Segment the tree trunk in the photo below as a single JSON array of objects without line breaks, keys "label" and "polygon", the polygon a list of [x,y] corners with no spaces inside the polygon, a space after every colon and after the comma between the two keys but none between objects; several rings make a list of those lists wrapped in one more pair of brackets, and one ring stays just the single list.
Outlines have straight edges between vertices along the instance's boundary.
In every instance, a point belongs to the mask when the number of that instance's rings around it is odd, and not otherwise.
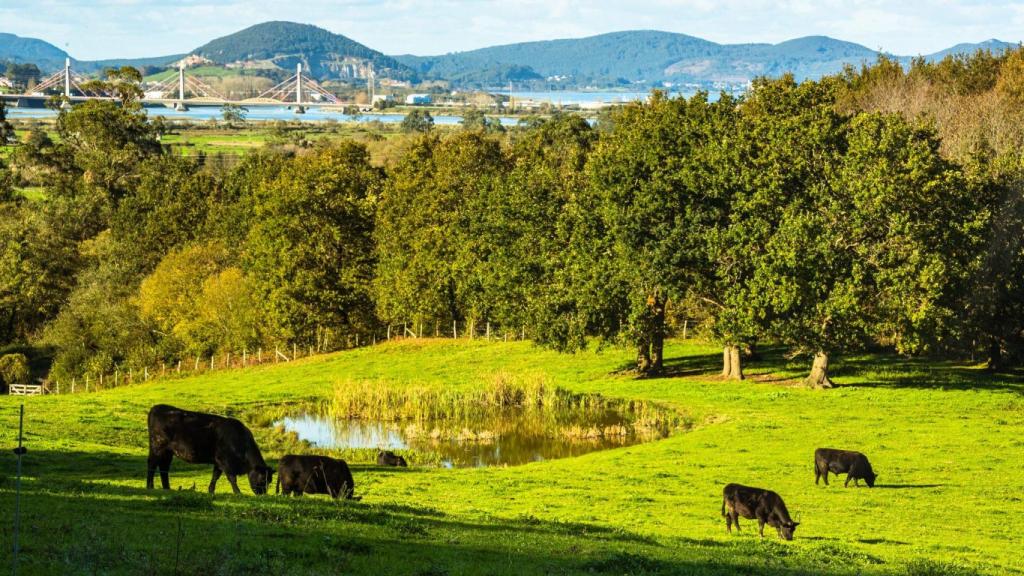
[{"label": "tree trunk", "polygon": [[740,348],[737,346],[732,346],[730,353],[730,362],[731,366],[730,371],[730,379],[740,381],[744,380],[744,376],[742,366],[742,357]]},{"label": "tree trunk", "polygon": [[806,383],[809,387],[818,389],[833,388],[833,384],[828,375],[828,364],[829,360],[827,352],[820,351],[815,354],[810,375],[806,380]]},{"label": "tree trunk", "polygon": [[987,369],[993,371],[1001,370],[1003,365],[1002,354],[1002,349],[1000,343],[996,338],[992,338],[990,342],[989,352],[989,356],[987,364]]},{"label": "tree trunk", "polygon": [[651,367],[650,344],[646,337],[642,337],[637,347],[637,354],[636,367],[638,374],[644,375],[647,374]]},{"label": "tree trunk", "polygon": [[742,368],[742,358],[741,351],[739,346],[728,345],[723,348],[723,365],[722,378],[729,380],[744,380]]},{"label": "tree trunk", "polygon": [[665,303],[662,298],[656,297],[653,309],[653,322],[651,340],[651,365],[649,369],[649,374],[660,374],[663,369],[664,342],[666,329],[665,326]]}]

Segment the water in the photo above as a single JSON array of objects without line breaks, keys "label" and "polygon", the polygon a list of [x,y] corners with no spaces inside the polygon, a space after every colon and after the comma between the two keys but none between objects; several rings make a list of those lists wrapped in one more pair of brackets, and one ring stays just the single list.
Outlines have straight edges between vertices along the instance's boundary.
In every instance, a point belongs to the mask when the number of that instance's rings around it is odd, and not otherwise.
[{"label": "water", "polygon": [[[297,114],[286,106],[275,107],[255,106],[248,109],[246,119],[250,121],[271,121],[282,120],[287,121],[324,122],[333,120],[339,122],[368,122],[376,120],[386,123],[400,123],[404,118],[405,114],[370,114],[348,115],[334,109],[308,108],[305,114]],[[145,108],[148,115],[154,117],[158,116],[171,120],[207,121],[211,119],[222,120],[221,109],[217,107],[194,107],[184,112],[164,107]],[[56,111],[44,108],[7,108],[9,119],[37,119],[52,118],[56,116]],[[463,120],[459,115],[434,115],[434,120],[436,125],[457,125]],[[516,126],[520,119],[513,117],[498,117],[502,124],[508,126]]]},{"label": "water", "polygon": [[662,437],[662,433],[638,432],[622,417],[610,411],[585,423],[576,419],[554,418],[539,411],[506,410],[473,423],[427,422],[390,422],[340,419],[313,413],[306,413],[284,418],[276,423],[317,447],[389,450],[409,450],[437,455],[443,467],[476,467],[514,465],[577,456],[599,450],[626,446]]}]

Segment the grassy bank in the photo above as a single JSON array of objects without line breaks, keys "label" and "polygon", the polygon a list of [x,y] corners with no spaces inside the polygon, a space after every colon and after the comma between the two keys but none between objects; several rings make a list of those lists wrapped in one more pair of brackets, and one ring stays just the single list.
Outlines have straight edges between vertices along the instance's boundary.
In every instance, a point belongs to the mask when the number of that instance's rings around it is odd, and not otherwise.
[{"label": "grassy bank", "polygon": [[[748,370],[752,380],[736,384],[715,378],[721,353],[705,345],[674,343],[667,350],[673,377],[639,381],[616,372],[630,360],[622,349],[566,357],[521,343],[426,341],[389,344],[290,363],[145,384],[95,393],[27,399],[22,573],[224,574],[393,573],[401,574],[674,573],[723,574],[1024,574],[1018,543],[1024,530],[1024,497],[1020,495],[1024,442],[1024,382],[955,365],[875,356],[849,357],[837,363],[835,391],[809,391],[793,384],[805,367],[771,354]],[[145,411],[156,401],[247,417],[267,406],[328,400],[340,383],[366,380],[391,386],[476,391],[500,373],[536,378],[569,391],[652,401],[689,415],[696,427],[663,440],[566,459],[506,468],[447,470],[418,467],[400,470],[354,465],[359,503],[335,503],[321,497],[292,500],[276,497],[232,496],[223,480],[213,499],[200,492],[210,479],[208,466],[172,465],[172,494],[145,491]],[[750,520],[739,535],[728,536],[719,513],[721,488],[730,481],[778,490],[801,525],[792,544],[757,536]],[[875,489],[814,486],[811,453],[820,446],[860,449],[869,455],[880,477]],[[0,457],[0,506],[5,512],[1,546],[10,551],[14,458],[6,448]],[[0,448],[15,446],[17,397],[0,397]],[[297,448],[287,437],[261,426],[254,431],[269,461]]]}]

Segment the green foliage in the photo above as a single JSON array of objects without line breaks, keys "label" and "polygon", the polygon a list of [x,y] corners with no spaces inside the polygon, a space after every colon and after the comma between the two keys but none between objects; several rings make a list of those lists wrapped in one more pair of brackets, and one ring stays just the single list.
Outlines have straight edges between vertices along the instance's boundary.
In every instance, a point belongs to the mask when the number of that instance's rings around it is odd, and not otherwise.
[{"label": "green foliage", "polygon": [[408,133],[412,132],[425,133],[430,131],[434,125],[434,119],[427,110],[414,109],[406,114],[401,123],[401,130]]},{"label": "green foliage", "polygon": [[30,371],[28,359],[24,354],[15,353],[0,356],[0,381],[8,387],[13,384],[23,384],[28,383],[30,376]]},{"label": "green foliage", "polygon": [[228,124],[232,125],[244,123],[248,112],[247,108],[234,104],[229,104],[222,105],[221,112],[222,119]]},{"label": "green foliage", "polygon": [[380,191],[382,172],[370,165],[366,148],[350,141],[337,145],[319,148],[288,163],[275,178],[262,186],[245,247],[244,268],[273,335],[288,341],[312,343],[319,328],[365,330],[374,324],[370,284],[373,272],[373,216]]},{"label": "green foliage", "polygon": [[463,112],[461,124],[465,130],[474,130],[486,132],[498,133],[506,131],[498,118],[489,118],[484,111],[477,108],[469,108]]},{"label": "green foliage", "polygon": [[412,322],[419,325],[443,322],[446,328],[453,321],[487,319],[492,305],[484,295],[482,274],[496,245],[477,236],[476,232],[483,228],[488,199],[499,195],[500,178],[508,167],[500,145],[479,132],[462,132],[445,138],[429,135],[417,139],[390,173],[377,211],[375,292],[378,312],[383,320],[391,322]]}]

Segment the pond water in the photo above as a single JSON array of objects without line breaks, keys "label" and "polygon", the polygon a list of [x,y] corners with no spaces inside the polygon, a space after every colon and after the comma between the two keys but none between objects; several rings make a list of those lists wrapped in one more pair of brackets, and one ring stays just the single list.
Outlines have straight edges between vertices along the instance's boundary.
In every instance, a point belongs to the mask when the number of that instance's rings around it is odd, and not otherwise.
[{"label": "pond water", "polygon": [[584,421],[579,417],[553,416],[538,410],[504,410],[472,422],[430,421],[387,422],[361,419],[340,419],[311,412],[285,417],[276,423],[317,447],[334,448],[406,450],[435,455],[443,467],[474,467],[516,465],[539,461],[577,456],[599,450],[627,446],[667,436],[668,430],[639,429],[622,416],[612,411],[587,416]]}]

